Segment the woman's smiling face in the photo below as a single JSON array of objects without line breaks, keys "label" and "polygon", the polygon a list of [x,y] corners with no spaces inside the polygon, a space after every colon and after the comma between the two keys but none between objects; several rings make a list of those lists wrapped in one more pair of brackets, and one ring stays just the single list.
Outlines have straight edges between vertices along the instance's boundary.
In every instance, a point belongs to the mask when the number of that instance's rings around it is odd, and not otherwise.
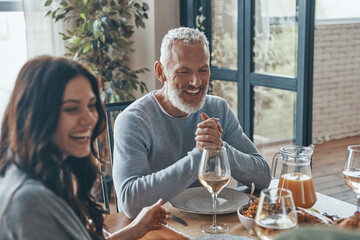
[{"label": "woman's smiling face", "polygon": [[63,154],[63,159],[70,155],[79,158],[88,156],[91,150],[90,146],[91,142],[91,138],[94,128],[98,121],[98,114],[96,106],[97,102],[97,99],[92,89],[90,82],[86,77],[80,75],[70,80],[66,86],[64,91],[59,120],[56,131],[52,138],[53,141]]}]

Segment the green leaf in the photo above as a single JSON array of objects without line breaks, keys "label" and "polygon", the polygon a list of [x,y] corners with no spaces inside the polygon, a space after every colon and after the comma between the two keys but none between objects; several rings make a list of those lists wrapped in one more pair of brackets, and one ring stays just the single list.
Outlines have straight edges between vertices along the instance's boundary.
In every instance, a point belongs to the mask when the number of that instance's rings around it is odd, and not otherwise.
[{"label": "green leaf", "polygon": [[119,18],[119,19],[122,23],[127,24],[128,22],[126,18],[122,17]]},{"label": "green leaf", "polygon": [[145,2],[143,2],[143,6],[142,7],[143,11],[145,11],[149,10],[149,5]]},{"label": "green leaf", "polygon": [[86,32],[86,24],[87,26],[86,22],[84,22],[81,27],[81,32]]},{"label": "green leaf", "polygon": [[94,31],[96,38],[99,36],[96,36],[98,33],[97,33],[100,29],[101,25],[101,21],[97,19],[96,19],[93,24],[93,33]]},{"label": "green leaf", "polygon": [[86,6],[88,2],[88,0],[83,0],[84,5]]},{"label": "green leaf", "polygon": [[45,6],[50,6],[52,4],[52,0],[48,0],[45,2]]},{"label": "green leaf", "polygon": [[94,23],[93,25],[93,20],[88,20],[87,23],[87,30],[90,34],[93,33],[93,27]]},{"label": "green leaf", "polygon": [[69,48],[69,51],[73,53],[77,52],[79,48],[77,47],[71,47],[73,48]]},{"label": "green leaf", "polygon": [[80,13],[80,17],[85,20],[86,20],[86,14],[84,13]]},{"label": "green leaf", "polygon": [[134,6],[135,7],[138,9],[142,8],[141,7],[139,3],[135,3]]},{"label": "green leaf", "polygon": [[49,10],[45,16],[46,17],[47,17],[52,13],[51,9],[50,12]]},{"label": "green leaf", "polygon": [[61,1],[60,4],[62,6],[65,8],[69,5],[68,4],[66,1]]},{"label": "green leaf", "polygon": [[141,19],[139,22],[140,26],[143,28],[145,28],[145,24],[143,20]]},{"label": "green leaf", "polygon": [[104,6],[103,5],[102,10],[104,13],[108,13],[111,12],[111,9],[106,6]]},{"label": "green leaf", "polygon": [[86,53],[91,49],[92,45],[90,42],[87,42],[84,47],[82,52],[85,54]]},{"label": "green leaf", "polygon": [[95,38],[99,39],[98,38],[100,37],[101,33],[101,31],[97,30],[95,33]]},{"label": "green leaf", "polygon": [[78,60],[79,52],[78,50],[73,57],[73,60],[77,61]]},{"label": "green leaf", "polygon": [[80,38],[75,35],[69,39],[68,42],[76,46],[79,45],[79,44],[81,40],[81,38]]},{"label": "green leaf", "polygon": [[104,44],[105,42],[105,35],[103,34],[100,35],[100,39]]},{"label": "green leaf", "polygon": [[136,17],[141,18],[142,15],[141,14],[137,9],[134,13]]}]

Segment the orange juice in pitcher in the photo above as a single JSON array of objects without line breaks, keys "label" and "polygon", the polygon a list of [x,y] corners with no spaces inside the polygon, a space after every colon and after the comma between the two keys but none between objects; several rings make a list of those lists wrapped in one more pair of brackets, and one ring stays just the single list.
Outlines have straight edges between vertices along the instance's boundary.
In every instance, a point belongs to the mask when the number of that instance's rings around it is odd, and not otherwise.
[{"label": "orange juice in pitcher", "polygon": [[279,188],[284,188],[288,189],[292,191],[294,200],[295,206],[299,207],[308,208],[312,207],[315,203],[317,199],[315,192],[313,181],[312,177],[309,176],[302,173],[289,173],[281,176],[279,182]]},{"label": "orange juice in pitcher", "polygon": [[283,161],[278,188],[285,188],[291,190],[294,200],[295,206],[298,207],[309,208],[313,206],[317,200],[317,199],[313,182],[310,164],[314,146],[312,145],[308,147],[298,146],[287,146],[280,148],[280,154]]}]

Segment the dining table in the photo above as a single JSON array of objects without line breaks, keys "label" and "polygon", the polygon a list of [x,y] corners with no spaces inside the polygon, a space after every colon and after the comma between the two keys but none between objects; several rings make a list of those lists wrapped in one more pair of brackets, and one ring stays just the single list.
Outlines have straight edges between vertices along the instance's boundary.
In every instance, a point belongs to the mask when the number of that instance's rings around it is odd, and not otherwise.
[{"label": "dining table", "polygon": [[[162,206],[171,212],[171,214],[186,221],[187,227],[171,219],[168,220],[167,224],[162,227],[162,229],[148,232],[145,236],[140,239],[144,240],[178,239],[180,240],[192,239],[208,235],[207,233],[203,233],[200,228],[202,224],[208,223],[212,222],[212,214],[199,214],[183,211],[172,206],[168,201]],[[357,208],[355,205],[330,197],[320,193],[316,193],[317,199],[316,204],[311,208],[316,210],[322,214],[335,215],[341,218],[346,218],[352,215],[356,212]],[[257,239],[256,235],[253,231],[249,231],[242,226],[239,220],[236,212],[217,215],[217,222],[226,223],[230,228],[226,235],[232,235],[245,236],[253,239]],[[108,231],[113,232],[125,226],[132,221],[126,217],[123,212],[106,215],[105,222]],[[278,179],[273,179],[269,187],[276,187],[278,183]]]}]

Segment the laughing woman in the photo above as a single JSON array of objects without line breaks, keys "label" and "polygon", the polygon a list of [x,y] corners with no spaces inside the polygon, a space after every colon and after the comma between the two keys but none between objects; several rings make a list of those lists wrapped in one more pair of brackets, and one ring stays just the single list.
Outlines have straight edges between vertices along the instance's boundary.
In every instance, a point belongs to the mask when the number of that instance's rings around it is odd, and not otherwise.
[{"label": "laughing woman", "polygon": [[[64,58],[54,58],[45,56],[33,59],[24,65],[19,74],[9,103],[6,110],[1,128],[0,147],[0,239],[104,239],[102,230],[104,209],[94,199],[89,192],[99,172],[95,160],[97,156],[94,146],[95,140],[105,128],[105,114],[99,96],[99,92],[96,78],[78,63]],[[153,205],[145,208],[131,224],[108,237],[108,239],[135,239],[144,235],[148,230],[159,229],[168,217],[169,212],[161,207],[162,201],[160,200]]]}]

